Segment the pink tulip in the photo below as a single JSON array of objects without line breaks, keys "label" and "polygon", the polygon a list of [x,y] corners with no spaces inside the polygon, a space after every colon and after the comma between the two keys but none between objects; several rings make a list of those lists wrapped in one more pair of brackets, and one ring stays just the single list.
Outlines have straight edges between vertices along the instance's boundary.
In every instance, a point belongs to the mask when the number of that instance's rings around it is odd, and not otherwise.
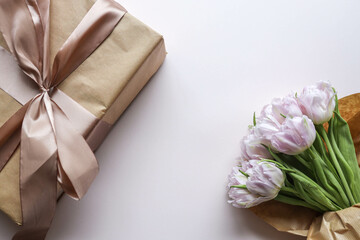
[{"label": "pink tulip", "polygon": [[248,180],[246,184],[247,187],[250,192],[258,194],[258,195],[270,197],[272,199],[276,197],[280,189],[283,185],[284,181],[284,175],[282,171],[272,163],[264,161],[265,162],[259,162],[252,168],[252,172],[249,176]]},{"label": "pink tulip", "polygon": [[301,117],[286,118],[284,122],[281,126],[280,131],[274,134],[271,139],[271,146],[276,150],[283,153],[290,155],[296,155],[302,152],[311,146],[315,140],[316,135],[316,131],[313,122],[305,115]]},{"label": "pink tulip", "polygon": [[243,208],[250,207],[251,207],[254,201],[259,197],[257,194],[253,194],[246,189],[231,187],[233,186],[242,185],[246,185],[247,179],[247,177],[240,172],[238,167],[234,167],[230,175],[229,174],[228,193],[229,196],[232,200],[227,201],[235,207]]},{"label": "pink tulip", "polygon": [[[281,170],[276,167],[273,163],[258,161],[260,160],[251,160],[247,162],[246,168],[242,167],[234,167],[231,174],[229,176],[228,193],[231,200],[227,201],[231,204],[236,207],[243,208],[248,208],[259,204],[263,202],[268,201],[276,197],[284,183],[284,175]],[[237,188],[231,186],[239,186],[237,185],[246,186],[246,188]],[[240,172],[239,170],[244,171],[247,176]]]},{"label": "pink tulip", "polygon": [[297,101],[295,97],[295,94],[288,94],[290,95],[283,97],[285,98],[274,98],[271,103],[272,107],[272,111],[274,116],[277,120],[277,121],[281,123],[284,122],[286,116],[291,118],[296,117],[296,116],[301,117],[303,114]]},{"label": "pink tulip", "polygon": [[322,124],[330,120],[333,115],[333,113],[335,106],[335,93],[330,83],[326,81],[318,81],[315,85],[311,85],[304,88],[302,92],[298,97],[298,101],[301,108],[302,112],[306,115],[316,124]]},{"label": "pink tulip", "polygon": [[258,164],[259,160],[257,159],[249,159],[251,160],[245,159],[240,159],[239,166],[238,170],[239,169],[244,172],[248,174],[252,174],[252,172],[254,168]]},{"label": "pink tulip", "polygon": [[267,146],[270,146],[271,140],[272,137],[274,133],[278,132],[281,126],[281,123],[275,118],[273,110],[272,105],[267,105],[265,106],[264,106],[261,112],[259,117],[257,119],[256,125],[254,128],[254,134],[260,139],[261,143]]},{"label": "pink tulip", "polygon": [[241,140],[240,145],[241,154],[241,158],[246,160],[253,159],[259,159],[257,160],[264,159],[272,159],[272,158],[268,150],[262,145],[261,146],[262,142],[261,139],[256,135],[253,128],[252,128],[247,136],[246,136]]}]

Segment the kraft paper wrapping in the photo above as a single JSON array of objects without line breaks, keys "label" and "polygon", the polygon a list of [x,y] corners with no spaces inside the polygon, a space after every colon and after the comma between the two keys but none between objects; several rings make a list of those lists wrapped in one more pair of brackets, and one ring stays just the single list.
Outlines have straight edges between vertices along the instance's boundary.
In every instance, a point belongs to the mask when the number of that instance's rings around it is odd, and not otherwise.
[{"label": "kraft paper wrapping", "polygon": [[[61,90],[99,119],[101,123],[111,126],[118,118],[164,61],[166,53],[163,37],[127,12],[113,32],[97,50],[59,86]],[[50,31],[52,60],[57,51],[82,19],[96,0],[57,0],[51,2],[51,26]],[[20,225],[22,221],[20,201],[19,178],[19,168],[20,152],[18,148],[0,174],[0,210],[7,214],[13,221]],[[4,124],[9,117],[18,110],[21,106],[15,99],[0,89],[0,126]],[[0,32],[0,47],[8,48]],[[97,138],[104,138],[104,136],[97,136]]]},{"label": "kraft paper wrapping", "polygon": [[[302,207],[289,205],[275,201],[270,201],[249,209],[252,211],[259,217],[280,231],[298,235],[305,236],[310,240],[360,240],[360,204],[357,204],[349,208],[334,212],[328,212],[321,214],[309,209]],[[343,118],[348,122],[355,146],[358,162],[360,164],[360,93],[345,97],[339,100],[339,110]]]}]

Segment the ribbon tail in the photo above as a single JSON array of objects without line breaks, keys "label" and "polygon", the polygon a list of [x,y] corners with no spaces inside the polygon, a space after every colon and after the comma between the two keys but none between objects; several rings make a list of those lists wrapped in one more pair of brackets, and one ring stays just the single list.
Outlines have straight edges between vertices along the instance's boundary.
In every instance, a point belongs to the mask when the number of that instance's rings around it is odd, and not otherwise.
[{"label": "ribbon tail", "polygon": [[54,111],[54,119],[58,152],[58,181],[65,192],[71,197],[75,199],[81,199],[85,194],[98,173],[98,163],[93,153],[88,144],[80,133],[79,133],[73,128],[71,123],[65,114],[55,102],[52,102],[52,107]]},{"label": "ribbon tail", "polygon": [[20,181],[20,195],[22,210],[23,228],[12,238],[15,240],[39,240],[44,239],[49,228],[55,213],[57,194],[57,187],[56,183],[57,169],[56,161],[57,155],[57,148],[54,133],[48,113],[45,104],[47,94],[41,94],[34,98],[28,108],[23,121],[21,135]]}]

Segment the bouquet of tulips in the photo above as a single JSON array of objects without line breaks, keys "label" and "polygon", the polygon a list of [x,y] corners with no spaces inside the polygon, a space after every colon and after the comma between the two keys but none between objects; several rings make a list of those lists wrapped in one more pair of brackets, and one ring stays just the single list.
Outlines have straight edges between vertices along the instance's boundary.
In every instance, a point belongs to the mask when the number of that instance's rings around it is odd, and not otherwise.
[{"label": "bouquet of tulips", "polygon": [[353,142],[347,122],[342,118],[339,112],[336,92],[329,82],[321,81],[313,85],[305,87],[301,93],[292,93],[282,98],[274,98],[270,104],[265,106],[257,118],[254,113],[253,125],[249,127],[248,135],[241,140],[241,155],[239,165],[233,168],[229,176],[228,193],[230,198],[229,203],[236,207],[249,208],[272,199],[288,204],[305,207],[321,213],[349,208],[360,201],[360,171],[358,165]]}]

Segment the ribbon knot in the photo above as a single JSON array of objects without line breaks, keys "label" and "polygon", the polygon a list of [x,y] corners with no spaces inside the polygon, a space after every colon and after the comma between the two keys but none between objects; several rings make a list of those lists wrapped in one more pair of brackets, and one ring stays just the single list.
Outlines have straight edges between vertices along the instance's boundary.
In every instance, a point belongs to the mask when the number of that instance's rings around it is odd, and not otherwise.
[{"label": "ribbon knot", "polygon": [[113,0],[97,0],[87,14],[66,41],[55,56],[52,66],[50,65],[49,34],[49,16],[50,0],[0,0],[0,29],[12,54],[16,59],[20,67],[29,79],[37,83],[42,94],[38,94],[26,104],[5,123],[0,129],[0,171],[20,143],[21,156],[20,161],[20,189],[23,230],[17,233],[13,239],[17,240],[44,239],[54,215],[57,197],[56,181],[60,184],[63,190],[72,198],[79,199],[85,194],[98,172],[98,166],[95,156],[82,135],[78,133],[63,111],[48,94],[65,79],[107,38],[124,15],[126,10]]},{"label": "ribbon knot", "polygon": [[51,90],[42,86],[40,86],[40,90],[43,92],[48,92]]}]

